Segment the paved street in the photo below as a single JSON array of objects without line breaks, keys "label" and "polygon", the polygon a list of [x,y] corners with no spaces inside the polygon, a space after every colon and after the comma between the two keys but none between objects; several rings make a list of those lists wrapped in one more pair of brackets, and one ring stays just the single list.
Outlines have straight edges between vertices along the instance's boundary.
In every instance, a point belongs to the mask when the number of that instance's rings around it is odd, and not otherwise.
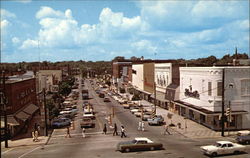
[{"label": "paved street", "polygon": [[[66,129],[55,129],[47,145],[43,146],[43,145],[27,147],[22,147],[14,148],[9,151],[2,154],[2,157],[12,157],[43,158],[72,157],[76,158],[80,157],[89,158],[108,158],[112,157],[117,158],[123,157],[136,158],[159,157],[172,158],[204,158],[209,157],[201,153],[200,146],[209,144],[213,144],[217,140],[233,140],[233,138],[223,138],[219,137],[205,138],[198,138],[186,137],[178,131],[171,130],[171,135],[162,135],[163,127],[161,126],[149,126],[145,122],[145,131],[143,132],[137,130],[139,119],[130,113],[129,110],[124,109],[114,100],[110,98],[112,102],[103,102],[103,98],[99,98],[88,81],[87,80],[85,86],[89,89],[90,99],[89,101],[93,106],[96,113],[95,128],[86,129],[86,138],[83,138],[80,126],[80,121],[83,113],[82,106],[83,101],[81,97],[79,97],[78,106],[78,113],[72,124],[70,131],[72,138],[65,138]],[[135,137],[147,137],[154,141],[163,143],[164,150],[123,153],[116,151],[116,144],[121,141],[130,140]],[[112,123],[116,123],[118,127],[118,132],[120,132],[121,125],[124,125],[126,130],[127,138],[122,138],[119,136],[113,136],[112,133],[113,132],[112,127],[108,127],[108,131],[106,135],[102,134],[103,125],[108,123],[107,117],[111,112],[111,107],[114,107],[115,115],[112,119]],[[242,154],[238,155],[229,155],[224,157],[231,158],[248,158],[250,154]],[[248,153],[250,153],[250,147],[248,144]],[[79,87],[80,91],[81,93],[81,87]]]}]

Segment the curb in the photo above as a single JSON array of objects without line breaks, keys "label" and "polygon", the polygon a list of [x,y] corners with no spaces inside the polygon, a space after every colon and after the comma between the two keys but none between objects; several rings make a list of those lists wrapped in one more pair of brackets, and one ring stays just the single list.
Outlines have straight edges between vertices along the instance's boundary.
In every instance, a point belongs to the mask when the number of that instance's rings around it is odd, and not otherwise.
[{"label": "curb", "polygon": [[46,145],[49,143],[50,138],[51,138],[54,131],[54,129],[51,134],[50,133],[45,143],[43,144]]}]

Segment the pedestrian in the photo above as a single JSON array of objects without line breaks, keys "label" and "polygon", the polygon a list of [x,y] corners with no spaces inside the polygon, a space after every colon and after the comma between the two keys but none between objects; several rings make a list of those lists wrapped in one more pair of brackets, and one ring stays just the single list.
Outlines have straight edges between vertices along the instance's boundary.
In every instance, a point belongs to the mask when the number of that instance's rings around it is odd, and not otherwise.
[{"label": "pedestrian", "polygon": [[85,132],[85,128],[82,128],[82,135],[84,139],[86,137]]},{"label": "pedestrian", "polygon": [[123,125],[121,127],[121,138],[126,137],[127,137],[125,134],[125,129]]},{"label": "pedestrian", "polygon": [[64,137],[68,138],[67,137],[71,138],[69,126],[67,128],[66,136]]},{"label": "pedestrian", "polygon": [[164,131],[164,135],[166,135],[167,132],[170,136],[171,134],[169,131],[169,125],[165,125]]},{"label": "pedestrian", "polygon": [[144,131],[144,122],[142,120],[141,125],[141,130]]},{"label": "pedestrian", "polygon": [[138,126],[138,130],[141,130],[141,125],[142,125],[141,121],[139,121]]},{"label": "pedestrian", "polygon": [[117,130],[117,126],[115,122],[114,127],[113,136],[116,135],[117,137],[118,134]]},{"label": "pedestrian", "polygon": [[107,129],[106,124],[104,124],[103,132],[106,136]]}]

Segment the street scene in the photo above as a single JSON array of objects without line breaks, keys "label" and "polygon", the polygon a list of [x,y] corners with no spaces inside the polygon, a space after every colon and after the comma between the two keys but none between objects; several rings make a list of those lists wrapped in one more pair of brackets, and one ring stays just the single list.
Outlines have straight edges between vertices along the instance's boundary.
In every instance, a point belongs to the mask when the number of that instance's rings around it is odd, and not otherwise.
[{"label": "street scene", "polygon": [[86,1],[82,0],[74,1],[55,1],[13,0],[1,2],[1,41],[0,72],[1,158],[153,158],[207,158],[211,157],[226,158],[250,158],[250,65],[249,42],[249,0],[221,1],[180,1],[176,0],[166,1],[115,1],[111,0],[101,1]]}]

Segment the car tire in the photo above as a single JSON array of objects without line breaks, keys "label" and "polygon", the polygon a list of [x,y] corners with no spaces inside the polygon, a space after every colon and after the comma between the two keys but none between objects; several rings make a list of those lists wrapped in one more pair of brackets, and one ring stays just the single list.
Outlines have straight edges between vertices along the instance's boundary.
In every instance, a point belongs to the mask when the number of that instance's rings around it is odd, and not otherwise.
[{"label": "car tire", "polygon": [[152,151],[156,149],[154,147],[150,147],[151,152]]},{"label": "car tire", "polygon": [[125,152],[130,152],[130,150],[131,149],[127,148],[126,147]]},{"label": "car tire", "polygon": [[216,151],[215,153],[214,151],[211,155],[212,157],[216,157],[217,155]]}]

